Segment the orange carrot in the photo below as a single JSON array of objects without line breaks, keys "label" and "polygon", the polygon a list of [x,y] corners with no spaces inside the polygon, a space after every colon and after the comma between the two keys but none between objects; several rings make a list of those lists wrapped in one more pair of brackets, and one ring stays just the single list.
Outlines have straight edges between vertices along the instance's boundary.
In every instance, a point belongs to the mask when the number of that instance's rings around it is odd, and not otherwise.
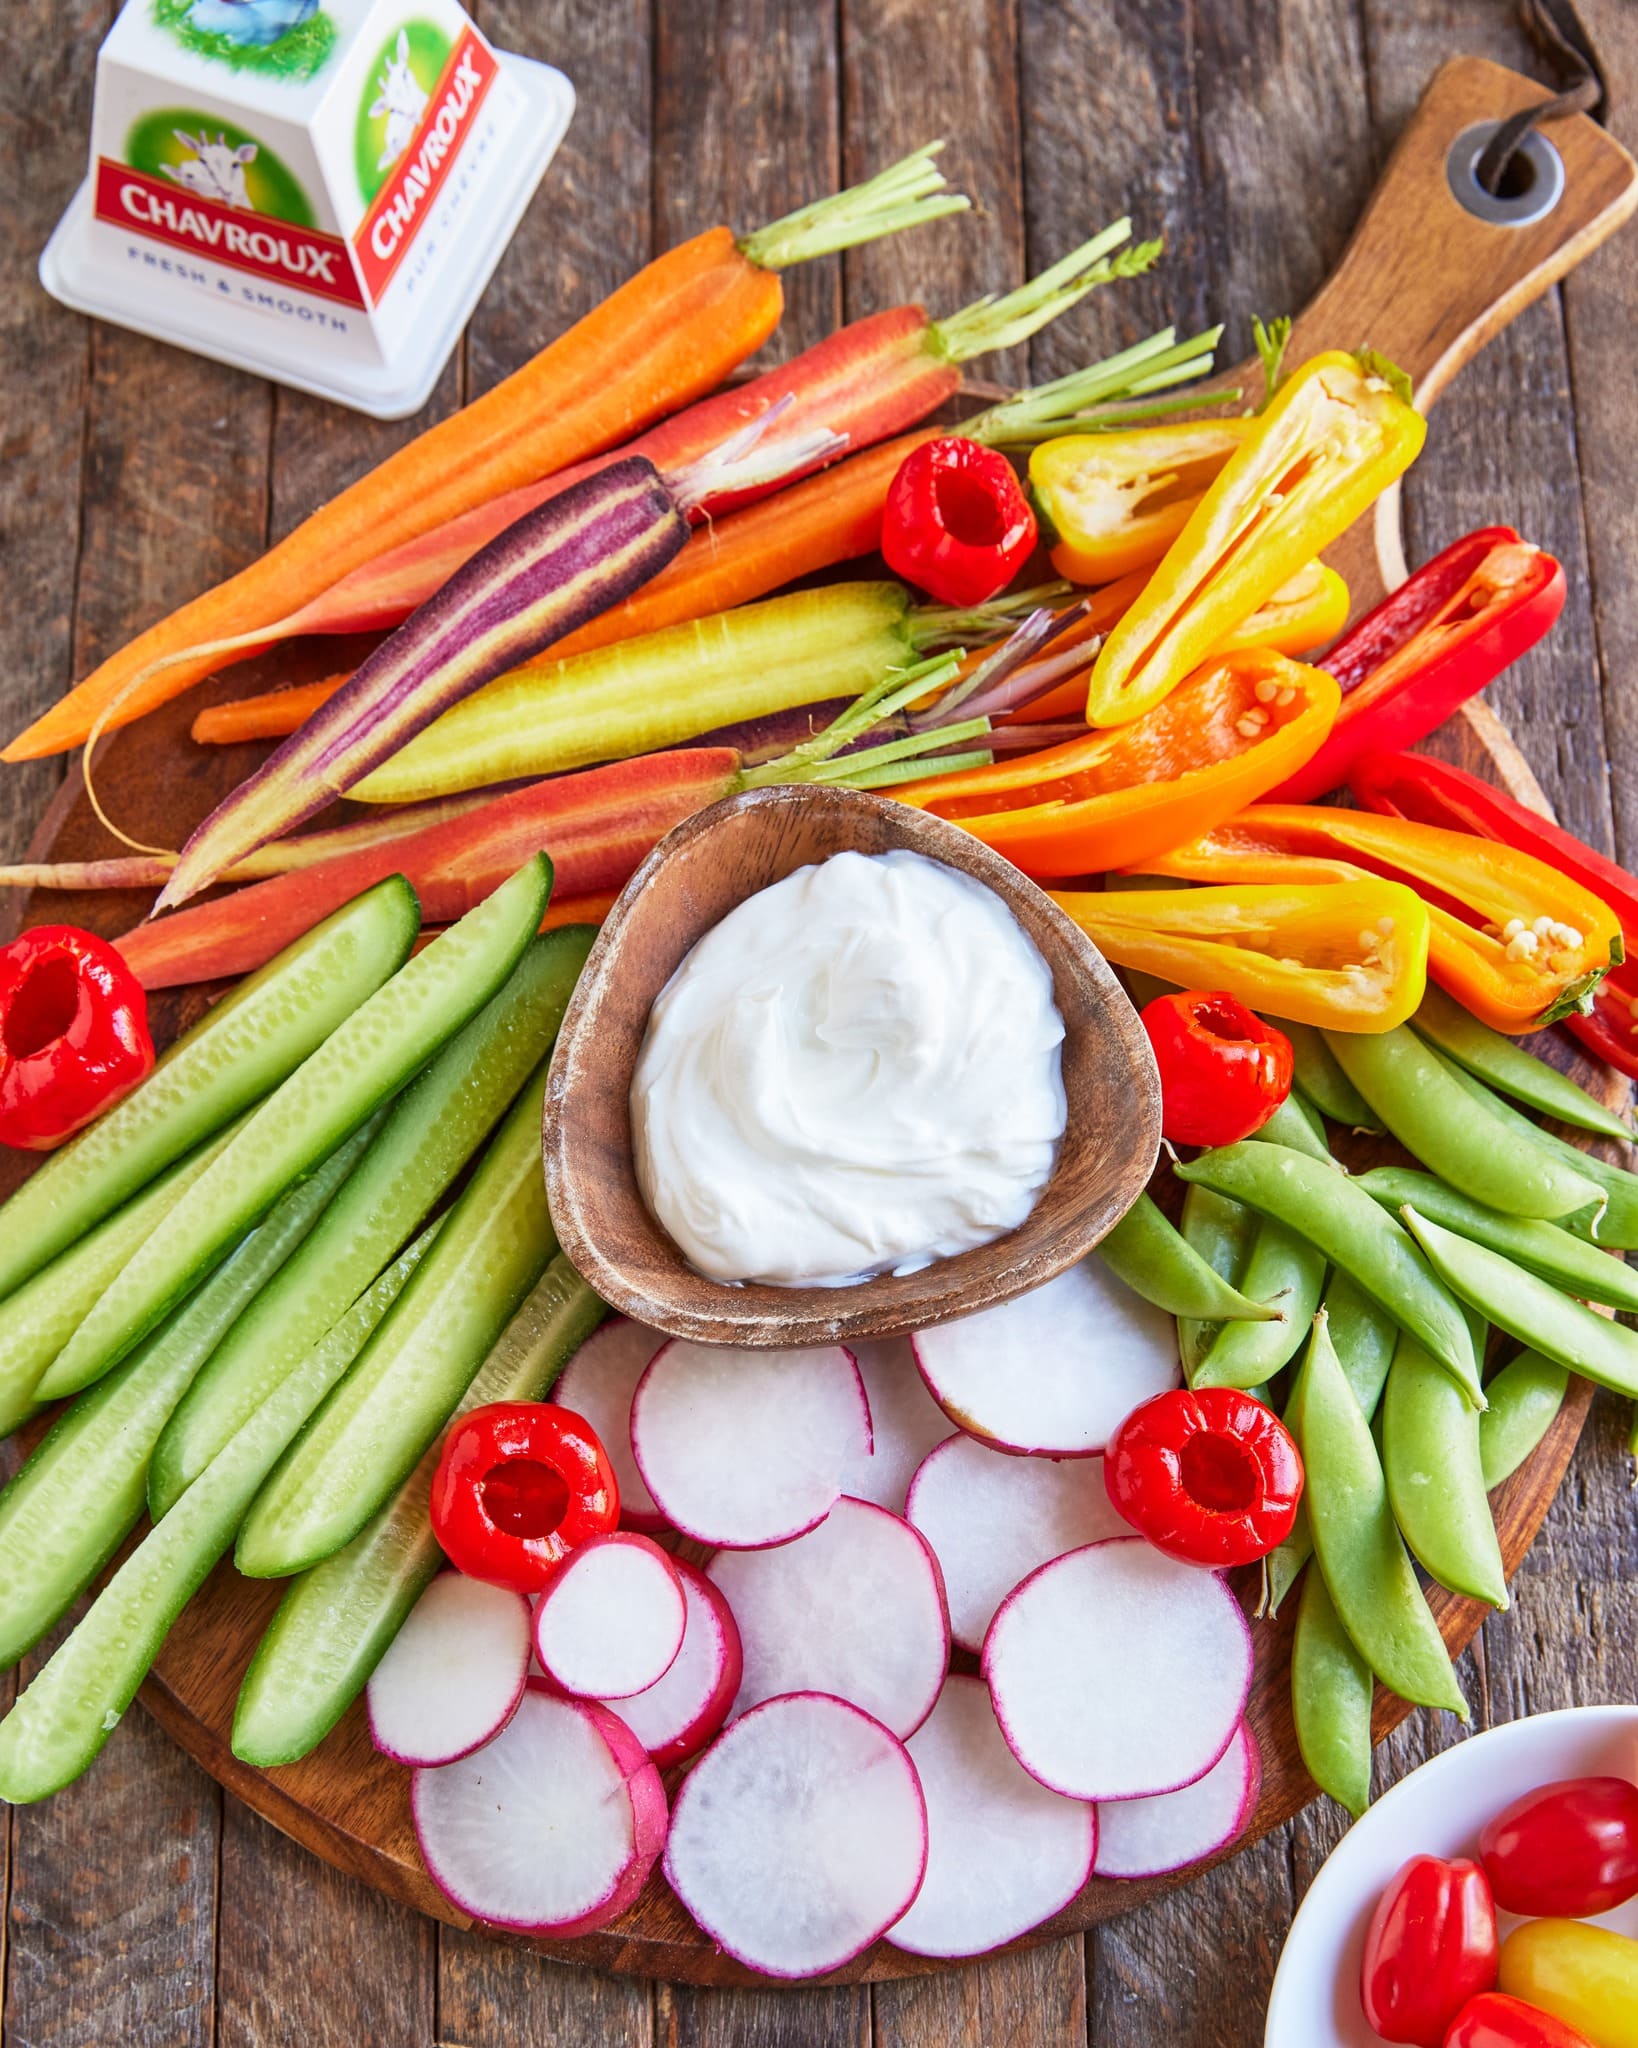
[{"label": "orange carrot", "polygon": [[199,744],[222,745],[291,734],[348,679],[348,671],[307,683],[207,707],[196,715],[190,735]]},{"label": "orange carrot", "polygon": [[479,505],[629,438],[664,414],[705,395],[768,339],[783,312],[781,267],[963,206],[954,195],[932,196],[944,183],[923,152],[873,181],[738,241],[727,227],[714,228],[656,259],[495,389],[423,433],[326,504],[259,560],[151,627],[106,661],[0,753],[4,760],[34,759],[84,743],[100,718],[110,730],[180,693],[214,669],[229,640],[236,652],[361,564]]}]

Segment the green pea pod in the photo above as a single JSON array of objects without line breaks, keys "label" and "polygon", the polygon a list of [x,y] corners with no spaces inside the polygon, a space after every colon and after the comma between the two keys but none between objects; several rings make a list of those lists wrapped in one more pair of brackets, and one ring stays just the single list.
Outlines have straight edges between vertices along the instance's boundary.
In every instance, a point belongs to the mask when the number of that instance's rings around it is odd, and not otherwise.
[{"label": "green pea pod", "polygon": [[1282,1020],[1278,1026],[1293,1046],[1295,1084],[1307,1100],[1326,1117],[1348,1129],[1378,1132],[1382,1126],[1339,1065],[1322,1032],[1315,1026]]},{"label": "green pea pod", "polygon": [[1390,1502],[1401,1532],[1414,1557],[1440,1585],[1503,1610],[1508,1604],[1504,1567],[1483,1481],[1479,1417],[1449,1378],[1413,1340],[1406,1338],[1398,1344],[1382,1402],[1382,1452]]},{"label": "green pea pod", "polygon": [[[1252,1211],[1203,1187],[1191,1186],[1185,1190],[1180,1233],[1188,1244],[1220,1277],[1240,1291],[1239,1283],[1248,1264],[1259,1221]],[[1180,1351],[1186,1374],[1193,1371],[1221,1327],[1216,1322],[1180,1317],[1178,1325]]]},{"label": "green pea pod", "polygon": [[1174,1315],[1198,1319],[1276,1323],[1285,1320],[1283,1303],[1253,1299],[1240,1292],[1186,1241],[1147,1193],[1142,1195],[1099,1244],[1099,1255],[1117,1278],[1148,1302]]},{"label": "green pea pod", "polygon": [[1509,1216],[1475,1202],[1430,1175],[1399,1168],[1377,1168],[1359,1177],[1359,1184],[1395,1215],[1407,1204],[1458,1235],[1491,1249],[1570,1294],[1638,1313],[1638,1273],[1628,1263],[1548,1222]]},{"label": "green pea pod", "polygon": [[1365,1661],[1392,1690],[1414,1703],[1450,1709],[1466,1722],[1469,1713],[1394,1518],[1375,1441],[1343,1374],[1322,1315],[1317,1320],[1289,1412],[1307,1474],[1306,1493],[1318,1562],[1341,1623]]},{"label": "green pea pod", "polygon": [[1629,1398],[1638,1397],[1638,1335],[1588,1308],[1489,1248],[1466,1240],[1407,1206],[1400,1212],[1438,1274],[1451,1289],[1500,1328],[1549,1359]]},{"label": "green pea pod", "polygon": [[1570,1377],[1564,1367],[1529,1349],[1519,1354],[1486,1384],[1490,1405],[1480,1419],[1480,1447],[1485,1489],[1492,1490],[1522,1465],[1538,1446],[1561,1408]]},{"label": "green pea pod", "polygon": [[1285,1146],[1328,1164],[1333,1163],[1329,1145],[1321,1124],[1294,1095],[1288,1095],[1271,1117],[1251,1136],[1259,1141]]},{"label": "green pea pod", "polygon": [[1303,1762],[1314,1782],[1358,1819],[1370,1802],[1372,1766],[1371,1713],[1374,1691],[1373,1674],[1342,1626],[1321,1572],[1313,1570],[1305,1579],[1291,1652],[1292,1715]]},{"label": "green pea pod", "polygon": [[[1299,1503],[1292,1529],[1284,1540],[1266,1559],[1263,1591],[1258,1611],[1261,1617],[1274,1618],[1313,1556],[1313,1537],[1306,1501]],[[1291,1421],[1288,1407],[1286,1421]]]},{"label": "green pea pod", "polygon": [[1612,1249],[1638,1249],[1638,1176],[1586,1152],[1539,1126],[1461,1067],[1451,1065],[1450,1072],[1472,1100],[1479,1103],[1517,1135],[1522,1136],[1555,1159],[1593,1180],[1601,1191],[1602,1203],[1561,1219],[1561,1225],[1578,1236]]},{"label": "green pea pod", "polygon": [[1399,1328],[1348,1273],[1334,1272],[1323,1296],[1331,1340],[1345,1375],[1368,1422],[1375,1417],[1399,1341]]},{"label": "green pea pod", "polygon": [[1507,1214],[1549,1219],[1567,1215],[1599,1203],[1600,1189],[1584,1174],[1543,1154],[1540,1148],[1478,1109],[1452,1072],[1451,1064],[1405,1026],[1377,1034],[1331,1034],[1328,1041],[1347,1075],[1397,1139],[1427,1167],[1470,1198]]},{"label": "green pea pod", "polygon": [[1417,1338],[1466,1390],[1474,1406],[1483,1408],[1479,1363],[1461,1306],[1435,1274],[1410,1235],[1346,1175],[1286,1147],[1248,1142],[1209,1151],[1175,1170],[1186,1182],[1199,1182],[1301,1232],[1330,1261],[1353,1278],[1397,1324]]},{"label": "green pea pod", "polygon": [[1242,1282],[1243,1289],[1255,1298],[1279,1297],[1287,1315],[1281,1323],[1222,1323],[1188,1375],[1191,1387],[1230,1387],[1249,1390],[1263,1386],[1286,1365],[1300,1347],[1318,1304],[1326,1273],[1326,1258],[1303,1235],[1267,1217],[1258,1219]]},{"label": "green pea pod", "polygon": [[1485,1025],[1445,992],[1430,981],[1423,1001],[1411,1022],[1413,1029],[1453,1062],[1503,1094],[1560,1121],[1625,1143],[1634,1140],[1633,1129],[1564,1073],[1524,1049],[1517,1042]]}]

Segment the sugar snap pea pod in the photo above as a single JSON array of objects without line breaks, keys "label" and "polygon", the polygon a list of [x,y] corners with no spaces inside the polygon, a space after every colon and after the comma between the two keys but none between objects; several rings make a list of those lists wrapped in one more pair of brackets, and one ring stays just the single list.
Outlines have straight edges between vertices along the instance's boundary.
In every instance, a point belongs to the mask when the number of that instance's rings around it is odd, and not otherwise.
[{"label": "sugar snap pea pod", "polygon": [[1266,1143],[1286,1146],[1329,1164],[1333,1159],[1323,1127],[1295,1095],[1288,1095],[1269,1119],[1250,1136]]},{"label": "sugar snap pea pod", "polygon": [[570,926],[534,938],[497,994],[445,1044],[395,1101],[377,1141],[338,1194],[320,1228],[235,1327],[188,1391],[155,1450],[148,1483],[153,1510],[162,1514],[313,1343],[402,1248],[484,1142],[551,1044],[593,937],[590,927]]},{"label": "sugar snap pea pod", "polygon": [[1476,1243],[1486,1246],[1574,1296],[1638,1312],[1638,1273],[1624,1261],[1549,1222],[1509,1216],[1471,1200],[1433,1176],[1408,1169],[1378,1168],[1359,1176],[1359,1184],[1394,1215],[1408,1203],[1421,1214]]},{"label": "sugar snap pea pod", "polygon": [[1292,1712],[1300,1753],[1312,1780],[1357,1819],[1370,1802],[1372,1766],[1371,1713],[1374,1690],[1373,1674],[1341,1624],[1321,1571],[1308,1572],[1300,1599],[1291,1655]]},{"label": "sugar snap pea pod", "polygon": [[1555,1362],[1629,1398],[1638,1397],[1638,1334],[1584,1306],[1512,1261],[1437,1224],[1407,1204],[1401,1213],[1438,1275],[1462,1299],[1471,1303],[1495,1325]]},{"label": "sugar snap pea pod", "polygon": [[1314,1026],[1281,1019],[1278,1026],[1293,1046],[1295,1086],[1321,1114],[1349,1129],[1379,1131],[1382,1126],[1335,1059],[1321,1031]]},{"label": "sugar snap pea pod", "polygon": [[1302,1453],[1317,1560],[1343,1626],[1369,1667],[1397,1694],[1418,1704],[1451,1709],[1466,1721],[1468,1710],[1393,1516],[1376,1443],[1343,1374],[1322,1315],[1318,1317],[1288,1413]]},{"label": "sugar snap pea pod", "polygon": [[1304,1235],[1269,1217],[1259,1217],[1241,1284],[1255,1298],[1279,1298],[1287,1314],[1281,1323],[1222,1323],[1187,1377],[1192,1388],[1229,1387],[1250,1390],[1263,1386],[1287,1364],[1301,1346],[1319,1301],[1326,1274],[1326,1258]]},{"label": "sugar snap pea pod", "polygon": [[150,1453],[179,1397],[235,1319],[302,1241],[379,1126],[379,1114],[306,1180],[293,1189],[199,1289],[125,1360],[62,1413],[36,1450],[0,1495],[0,1669],[9,1666],[60,1619],[141,1518]]},{"label": "sugar snap pea pod", "polygon": [[1148,1194],[1141,1194],[1128,1212],[1100,1242],[1098,1253],[1113,1273],[1142,1298],[1176,1316],[1266,1323],[1284,1320],[1282,1303],[1247,1298],[1192,1248]]},{"label": "sugar snap pea pod", "polygon": [[[435,1442],[397,1493],[347,1546],[294,1580],[255,1651],[239,1694],[232,1734],[234,1754],[263,1766],[293,1762],[322,1740],[357,1695],[443,1559],[430,1524],[429,1492],[441,1445]],[[544,1400],[561,1369],[608,1311],[560,1253],[509,1323],[457,1407],[457,1415],[491,1402]]]},{"label": "sugar snap pea pod", "polygon": [[1246,1142],[1209,1151],[1175,1170],[1184,1181],[1202,1183],[1300,1232],[1337,1267],[1349,1274],[1398,1325],[1416,1337],[1467,1390],[1475,1407],[1484,1406],[1471,1334],[1459,1303],[1437,1277],[1409,1234],[1346,1175],[1286,1147]]},{"label": "sugar snap pea pod", "polygon": [[23,1283],[0,1307],[0,1434],[10,1433],[38,1403],[55,1397],[48,1384],[53,1361],[107,1286],[208,1166],[238,1125],[202,1144]]},{"label": "sugar snap pea pod", "polygon": [[1328,1041],[1345,1072],[1396,1138],[1430,1170],[1473,1199],[1509,1214],[1552,1219],[1598,1204],[1600,1190],[1587,1176],[1543,1154],[1538,1146],[1510,1131],[1501,1120],[1485,1116],[1451,1073],[1451,1064],[1406,1026],[1377,1034],[1331,1033]]},{"label": "sugar snap pea pod", "polygon": [[1387,1381],[1382,1408],[1382,1455],[1390,1502],[1398,1527],[1414,1557],[1439,1584],[1502,1610],[1508,1606],[1505,1573],[1481,1470],[1480,1419],[1448,1376],[1412,1339],[1401,1337]]},{"label": "sugar snap pea pod", "polygon": [[1531,1455],[1560,1411],[1570,1377],[1564,1367],[1532,1350],[1525,1350],[1486,1383],[1490,1405],[1480,1419],[1480,1446],[1484,1483],[1488,1491],[1497,1487]]},{"label": "sugar snap pea pod", "polygon": [[1563,1122],[1623,1142],[1633,1141],[1633,1128],[1589,1094],[1579,1084],[1508,1037],[1484,1024],[1444,991],[1430,981],[1422,1004],[1411,1020],[1411,1027],[1444,1055],[1504,1095]]},{"label": "sugar snap pea pod", "polygon": [[227,1548],[259,1483],[329,1387],[341,1377],[386,1313],[441,1225],[434,1222],[321,1341],[126,1560],[0,1724],[0,1796],[16,1804],[41,1799],[77,1778],[94,1759],[131,1701],[178,1615]]},{"label": "sugar snap pea pod", "polygon": [[1638,1176],[1582,1150],[1537,1124],[1476,1077],[1452,1063],[1449,1071],[1473,1100],[1480,1103],[1513,1131],[1573,1170],[1581,1172],[1598,1185],[1604,1202],[1560,1219],[1561,1226],[1586,1239],[1616,1250],[1638,1249]]},{"label": "sugar snap pea pod", "polygon": [[[1260,1221],[1250,1209],[1195,1185],[1185,1190],[1180,1233],[1195,1252],[1228,1283],[1236,1287],[1245,1270]],[[1216,1322],[1180,1317],[1178,1323],[1180,1352],[1186,1374],[1194,1369],[1220,1328]]]},{"label": "sugar snap pea pod", "polygon": [[[1262,1596],[1258,1608],[1259,1617],[1270,1618],[1276,1615],[1313,1556],[1313,1537],[1306,1501],[1300,1503],[1291,1530],[1282,1542],[1266,1559]],[[1291,1417],[1289,1407],[1285,1419],[1290,1423]]]}]

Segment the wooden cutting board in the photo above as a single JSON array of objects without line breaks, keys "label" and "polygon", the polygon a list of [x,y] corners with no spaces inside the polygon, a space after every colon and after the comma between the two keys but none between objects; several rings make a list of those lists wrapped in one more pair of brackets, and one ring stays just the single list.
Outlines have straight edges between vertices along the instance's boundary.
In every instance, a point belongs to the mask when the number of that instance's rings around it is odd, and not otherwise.
[{"label": "wooden cutting board", "polygon": [[[1565,192],[1550,215],[1530,226],[1490,226],[1464,210],[1450,194],[1444,165],[1451,142],[1475,122],[1499,118],[1546,96],[1539,85],[1484,60],[1458,59],[1438,72],[1406,130],[1336,272],[1298,320],[1290,360],[1324,348],[1371,345],[1409,371],[1424,409],[1480,346],[1617,227],[1638,203],[1638,169],[1615,142],[1583,116],[1557,123],[1548,131],[1565,164]],[[173,1632],[140,1698],[179,1743],[248,1805],[328,1861],[433,1916],[467,1926],[425,1877],[410,1827],[407,1773],[373,1752],[359,1706],[305,1762],[266,1772],[239,1763],[228,1747],[233,1705],[247,1659],[281,1592],[276,1583],[244,1581],[225,1565],[212,1576]],[[98,785],[113,814],[137,837],[174,845],[266,750],[195,748],[186,734],[200,703],[335,671],[356,647],[299,644],[274,662],[254,663],[113,736],[99,762]],[[617,1971],[709,1984],[761,1981],[711,1948],[657,1876],[631,1911],[610,1930],[574,1941],[529,1943],[548,1954]],[[1292,1601],[1278,1622],[1256,1624],[1256,1674],[1249,1712],[1265,1762],[1262,1801],[1238,1849],[1291,1817],[1316,1794],[1299,1760],[1288,1704]],[[1500,1542],[1509,1576],[1528,1550],[1570,1461],[1592,1393],[1577,1382],[1536,1455],[1493,1497]],[[1477,703],[1438,737],[1437,749],[1546,809],[1532,770],[1494,715]],[[1331,553],[1364,610],[1404,576],[1397,494]],[[76,772],[51,804],[28,855],[37,860],[96,858],[118,850],[93,817]],[[146,897],[55,895],[12,903],[7,926],[65,920],[115,934],[146,912]],[[1189,1880],[1188,1872],[1144,1883],[1092,1882],[1066,1911],[1026,1938],[1034,1942],[1081,1930]],[[838,1981],[910,1976],[951,1967],[879,1946],[838,1975]],[[1432,1607],[1453,1655],[1467,1646],[1488,1610],[1435,1589]],[[167,1040],[202,1010],[208,991],[184,989],[154,999],[155,1032]],[[1411,1710],[1379,1690],[1373,1727],[1379,1741]],[[1583,1062],[1577,1077],[1624,1103],[1625,1085]],[[1253,363],[1218,380],[1259,392],[1261,370]],[[15,1154],[0,1169],[0,1193],[9,1192],[24,1172]]]}]

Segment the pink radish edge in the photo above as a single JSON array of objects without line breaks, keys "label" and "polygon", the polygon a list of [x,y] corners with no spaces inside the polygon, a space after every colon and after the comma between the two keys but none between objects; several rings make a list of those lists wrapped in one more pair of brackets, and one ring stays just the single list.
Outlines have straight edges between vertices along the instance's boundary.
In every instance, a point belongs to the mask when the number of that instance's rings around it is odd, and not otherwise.
[{"label": "pink radish edge", "polygon": [[[1242,1722],[1231,1738],[1223,1757],[1200,1779],[1174,1792],[1157,1795],[1153,1802],[1139,1798],[1103,1804],[1093,1874],[1115,1881],[1134,1881],[1188,1869],[1228,1849],[1244,1831],[1256,1809],[1261,1794],[1262,1766],[1260,1751],[1248,1723]],[[1169,1860],[1149,1861],[1131,1856],[1128,1837],[1141,1841],[1142,1808],[1162,1802],[1194,1801],[1209,1791],[1217,1794],[1219,1774],[1226,1774],[1230,1790],[1222,1799],[1229,1817],[1218,1818],[1216,1800],[1199,1799],[1203,1809],[1198,1816],[1199,1832],[1187,1845],[1188,1853],[1179,1856],[1174,1849]]]},{"label": "pink radish edge", "polygon": [[[544,1673],[564,1695],[605,1701],[634,1696],[661,1682],[681,1651],[687,1625],[687,1601],[675,1561],[647,1535],[617,1531],[591,1538],[568,1554],[549,1580],[533,1610],[533,1649]],[[599,1650],[622,1624],[639,1635],[629,1644],[626,1671],[584,1669],[588,1647],[594,1662]],[[640,1612],[637,1581],[648,1580],[658,1596],[658,1611]],[[593,1597],[588,1590],[601,1579],[605,1590]],[[652,1622],[651,1638],[645,1645],[640,1632]],[[617,1588],[612,1598],[607,1589],[612,1570]],[[653,1653],[646,1661],[636,1654],[645,1647]],[[571,1661],[571,1652],[582,1660],[577,1672]],[[632,1662],[642,1665],[640,1677]]]},{"label": "pink radish edge", "polygon": [[[455,1762],[485,1746],[506,1728],[523,1696],[528,1671],[532,1629],[527,1596],[468,1578],[452,1570],[439,1573],[421,1594],[366,1683],[366,1706],[372,1745],[382,1754],[408,1767],[436,1767]],[[460,1715],[477,1683],[491,1684],[494,1692],[482,1715],[471,1716],[450,1743],[409,1746],[408,1723]],[[475,1606],[489,1611],[475,1621],[491,1633],[491,1642],[461,1649],[436,1649],[436,1638],[473,1630]],[[405,1666],[411,1658],[431,1658],[432,1665],[418,1674]],[[445,1612],[453,1605],[467,1614]],[[419,1639],[433,1633],[431,1646]]]},{"label": "pink radish edge", "polygon": [[[648,1364],[667,1340],[664,1334],[623,1316],[612,1316],[589,1336],[570,1358],[551,1391],[551,1402],[581,1416],[603,1444],[614,1470],[620,1491],[622,1528],[650,1535],[665,1533],[671,1526],[653,1502],[632,1455],[630,1432],[630,1400]],[[641,1359],[634,1371],[626,1352]]]},{"label": "pink radish edge", "polygon": [[650,1701],[650,1695],[677,1688],[680,1671],[690,1658],[695,1629],[702,1624],[712,1632],[716,1662],[715,1677],[703,1697],[698,1697],[688,1717],[668,1738],[655,1744],[648,1752],[657,1769],[667,1770],[698,1754],[722,1728],[738,1692],[742,1674],[742,1650],[738,1628],[726,1599],[701,1570],[679,1558],[673,1560],[689,1604],[683,1644],[673,1665],[652,1689],[613,1704],[613,1709],[642,1740],[637,1717],[660,1703]]}]

